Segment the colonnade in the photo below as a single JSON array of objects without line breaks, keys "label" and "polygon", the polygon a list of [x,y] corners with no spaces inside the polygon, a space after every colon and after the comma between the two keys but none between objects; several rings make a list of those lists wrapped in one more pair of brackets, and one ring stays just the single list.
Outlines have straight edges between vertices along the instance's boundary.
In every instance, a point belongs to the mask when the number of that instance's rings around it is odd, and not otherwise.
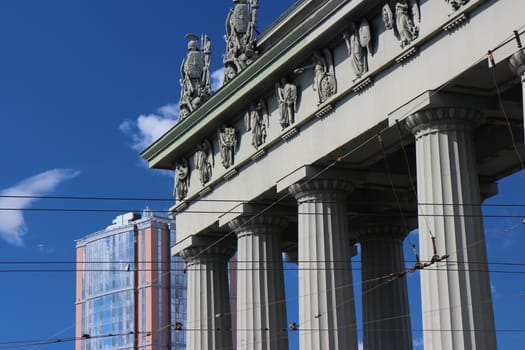
[{"label": "colonnade", "polygon": [[[404,125],[415,135],[416,150],[420,256],[428,259],[434,254],[432,237],[436,237],[437,252],[450,255],[448,259],[421,271],[422,314],[425,350],[492,350],[497,349],[489,276],[480,266],[486,266],[487,258],[481,210],[481,199],[472,132],[482,116],[479,112],[466,108],[441,107],[418,111],[407,118]],[[358,349],[358,342],[351,260],[351,241],[360,241],[362,249],[363,341],[365,350],[413,349],[406,278],[380,279],[388,274],[405,270],[402,244],[407,228],[394,222],[376,221],[360,227],[349,227],[347,201],[356,185],[350,178],[321,177],[302,181],[289,186],[289,193],[297,200],[298,225],[299,317],[297,324],[301,350]],[[266,213],[255,218],[248,216],[235,219],[228,224],[236,232],[238,260],[249,262],[241,265],[237,277],[237,349],[288,350],[287,325],[280,245],[281,233],[287,224],[285,218]],[[188,262],[188,327],[187,347],[191,350],[231,349],[232,332],[227,330],[231,321],[229,314],[227,262],[234,252],[228,247],[215,246],[207,251],[200,247],[190,247],[180,253]]]}]

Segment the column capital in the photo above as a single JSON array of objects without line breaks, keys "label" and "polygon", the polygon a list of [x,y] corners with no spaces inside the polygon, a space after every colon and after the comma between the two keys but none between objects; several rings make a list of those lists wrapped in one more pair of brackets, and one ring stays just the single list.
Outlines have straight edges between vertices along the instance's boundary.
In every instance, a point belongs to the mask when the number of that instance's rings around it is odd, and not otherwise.
[{"label": "column capital", "polygon": [[269,214],[265,214],[257,215],[252,216],[242,216],[231,220],[228,224],[231,230],[235,230],[238,235],[242,235],[246,234],[246,231],[250,231],[249,234],[271,234],[279,232],[287,227],[288,223],[287,219],[282,216]]},{"label": "column capital", "polygon": [[437,107],[418,111],[406,118],[405,123],[406,125],[417,138],[430,133],[434,133],[439,131],[446,130],[450,127],[456,128],[460,125],[462,125],[466,128],[472,128],[481,120],[482,116],[481,112],[471,108],[453,107]]},{"label": "column capital", "polygon": [[213,246],[191,246],[184,249],[177,254],[182,257],[186,262],[188,267],[193,264],[211,260],[218,261],[227,262],[233,255],[235,251],[232,247],[222,246],[217,245]]},{"label": "column capital", "polygon": [[350,181],[342,179],[315,179],[304,182],[292,184],[289,188],[290,193],[299,201],[309,200],[304,197],[308,197],[317,193],[329,193],[340,194],[343,196],[345,196],[354,189],[354,184]]},{"label": "column capital", "polygon": [[525,49],[519,49],[519,50],[514,53],[514,54],[509,57],[508,63],[510,68],[514,73],[520,77],[522,82],[525,82]]}]

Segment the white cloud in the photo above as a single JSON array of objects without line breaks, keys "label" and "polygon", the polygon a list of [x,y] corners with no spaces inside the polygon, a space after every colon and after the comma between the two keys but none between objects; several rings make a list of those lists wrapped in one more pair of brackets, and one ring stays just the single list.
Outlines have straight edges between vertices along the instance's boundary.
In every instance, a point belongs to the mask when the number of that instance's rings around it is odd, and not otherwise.
[{"label": "white cloud", "polygon": [[413,344],[414,350],[422,350],[424,345],[424,342],[422,338],[414,338],[413,340]]},{"label": "white cloud", "polygon": [[224,75],[224,68],[222,67],[211,73],[211,77],[212,91],[216,91],[223,85]]},{"label": "white cloud", "polygon": [[169,104],[159,108],[156,113],[144,115],[140,115],[135,121],[127,120],[120,124],[120,130],[132,139],[132,148],[137,151],[142,151],[171,128],[179,120],[179,113],[178,106],[174,104]]},{"label": "white cloud", "polygon": [[363,350],[364,349],[363,344],[364,343],[359,343],[358,346],[358,350]]},{"label": "white cloud", "polygon": [[24,219],[22,210],[31,206],[31,204],[38,200],[35,196],[43,196],[54,190],[60,183],[78,176],[80,172],[72,169],[53,169],[22,180],[14,186],[4,189],[0,191],[0,208],[11,208],[17,210],[0,210],[0,237],[12,245],[23,246],[23,237],[27,231],[27,226]]}]

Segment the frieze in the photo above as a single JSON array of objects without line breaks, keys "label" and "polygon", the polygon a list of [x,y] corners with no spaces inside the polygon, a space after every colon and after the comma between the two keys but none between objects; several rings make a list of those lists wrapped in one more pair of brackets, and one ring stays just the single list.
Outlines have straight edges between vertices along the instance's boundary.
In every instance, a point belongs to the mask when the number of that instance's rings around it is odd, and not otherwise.
[{"label": "frieze", "polygon": [[195,168],[199,173],[199,178],[202,185],[204,185],[209,182],[212,176],[212,172],[214,165],[214,159],[212,145],[208,140],[205,140],[197,146],[197,150],[194,155],[194,160]]},{"label": "frieze", "polygon": [[468,0],[444,0],[451,5],[454,11],[458,10],[461,7],[465,5],[470,1]]},{"label": "frieze", "polygon": [[326,48],[321,51],[314,52],[313,57],[313,63],[309,65],[297,68],[294,71],[295,74],[301,74],[308,69],[313,69],[314,75],[313,89],[318,93],[318,105],[322,104],[329,99],[329,98],[337,93],[337,83],[335,75],[335,70],[333,58],[331,50]]},{"label": "frieze", "polygon": [[[192,171],[197,169],[202,186],[201,190],[192,188],[191,198],[205,195],[207,186],[211,189],[216,187],[218,182],[226,181],[238,174],[245,165],[258,160],[283,142],[288,142],[297,135],[304,124],[312,121],[312,117],[324,118],[333,112],[341,99],[354,93],[362,93],[365,89],[373,87],[375,75],[396,63],[405,63],[417,54],[420,48],[442,28],[446,30],[453,29],[468,19],[467,14],[474,6],[474,1],[460,11],[449,15],[448,19],[437,24],[437,28],[432,31],[425,30],[421,33],[418,25],[421,17],[418,0],[389,0],[384,6],[381,15],[386,27],[393,31],[402,48],[395,56],[381,52],[377,41],[376,24],[382,20],[378,17],[363,18],[366,13],[351,15],[355,21],[348,26],[348,21],[339,29],[338,42],[330,42],[330,48],[322,47],[308,53],[308,61],[303,62],[304,66],[291,70],[296,74],[301,74],[310,69],[314,73],[312,87],[293,84],[304,80],[294,79],[294,75],[280,72],[284,78],[274,82],[274,91],[260,91],[256,93],[268,99],[239,100],[244,106],[241,114],[222,116],[222,112],[214,116],[215,127],[207,137],[211,138],[215,129],[217,139],[211,143],[207,140],[198,146],[191,164]],[[234,0],[235,6],[228,15],[226,40],[229,46],[254,36],[248,32],[255,29],[258,1],[243,0]],[[203,36],[201,48],[197,49],[197,36],[187,36],[191,41],[188,45],[189,52],[181,68],[184,77],[191,77],[191,72],[186,62],[194,51],[198,53],[202,59],[202,67],[204,71],[206,54],[205,47],[211,48],[211,43],[205,46]],[[296,121],[303,87],[317,94],[317,109],[312,106],[311,110],[301,110],[301,118]],[[184,176],[184,172],[189,173],[187,161],[180,174],[184,177],[179,181],[177,173],[174,193],[179,201],[187,198],[190,176]],[[224,55],[225,68],[227,61],[235,66],[233,77],[252,61],[236,62],[245,58]],[[212,182],[212,171],[219,171],[214,166],[212,143],[221,159],[223,169]],[[344,61],[338,68],[346,67],[347,72],[337,70],[337,74],[348,74],[348,77],[336,76],[334,56],[337,52],[337,63]],[[272,124],[273,130],[269,132],[270,122],[267,101],[274,119],[279,114],[279,126]],[[244,149],[249,138],[256,151],[251,155]],[[202,84],[209,75],[209,65],[207,73],[203,73]],[[372,72],[368,62],[373,58]],[[240,135],[249,130],[251,137],[244,135]],[[192,67],[196,72],[200,66],[196,64]],[[441,11],[446,12],[445,5],[441,4]],[[216,128],[223,122],[229,123]],[[312,79],[310,75],[301,78]],[[246,102],[252,102],[247,109]],[[246,13],[249,18],[244,22]],[[346,33],[340,33],[346,28]],[[281,132],[276,132],[280,126]],[[181,103],[181,117],[183,112]],[[386,33],[386,37],[392,34]]]},{"label": "frieze", "polygon": [[175,162],[174,167],[174,183],[175,181],[173,194],[178,201],[183,200],[187,195],[189,187],[190,181],[190,175],[189,166],[188,162],[186,158],[181,158]]},{"label": "frieze", "polygon": [[359,80],[369,70],[368,63],[368,56],[372,54],[372,37],[371,28],[367,20],[363,17],[358,28],[355,23],[352,23],[349,31],[343,34],[343,38],[346,44],[348,56],[350,57],[353,70],[356,77],[353,81]]},{"label": "frieze", "polygon": [[269,127],[269,118],[267,110],[266,103],[263,98],[259,100],[259,101],[251,105],[248,111],[245,113],[244,120],[246,131],[251,131],[252,135],[252,142],[251,142],[255,149],[257,149],[266,141],[267,131]]},{"label": "frieze", "polygon": [[280,83],[276,83],[275,88],[277,100],[279,104],[280,121],[281,129],[283,130],[289,126],[295,123],[295,114],[297,113],[298,99],[298,91],[297,86],[293,84],[288,82],[283,78]]},{"label": "frieze", "polygon": [[419,28],[416,24],[421,22],[419,0],[396,0],[385,3],[382,9],[382,17],[386,28],[393,31],[400,42],[401,47],[403,48],[411,44],[419,35]]},{"label": "frieze", "polygon": [[237,139],[236,132],[235,128],[224,125],[217,130],[217,134],[218,142],[220,150],[221,163],[225,169],[227,169],[234,164],[234,158],[237,147]]}]

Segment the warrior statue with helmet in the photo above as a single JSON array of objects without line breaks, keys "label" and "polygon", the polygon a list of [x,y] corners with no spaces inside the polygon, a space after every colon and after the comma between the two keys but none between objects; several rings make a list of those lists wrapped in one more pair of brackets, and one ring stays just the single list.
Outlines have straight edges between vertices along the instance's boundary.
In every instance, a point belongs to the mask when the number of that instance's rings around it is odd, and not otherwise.
[{"label": "warrior statue with helmet", "polygon": [[188,52],[181,65],[181,94],[179,104],[180,115],[182,119],[191,113],[199,106],[208,99],[211,94],[210,63],[211,59],[211,42],[208,36],[203,36],[201,43],[201,48],[199,51],[198,42],[198,36],[191,34],[187,34],[186,37],[189,40],[188,45]]},{"label": "warrior statue with helmet", "polygon": [[259,0],[233,0],[234,4],[234,8],[229,11],[226,23],[226,33],[225,37],[226,45],[226,52],[223,58],[224,68],[224,83],[228,82],[257,58],[257,52],[254,34],[256,30],[256,19],[259,7]]}]

